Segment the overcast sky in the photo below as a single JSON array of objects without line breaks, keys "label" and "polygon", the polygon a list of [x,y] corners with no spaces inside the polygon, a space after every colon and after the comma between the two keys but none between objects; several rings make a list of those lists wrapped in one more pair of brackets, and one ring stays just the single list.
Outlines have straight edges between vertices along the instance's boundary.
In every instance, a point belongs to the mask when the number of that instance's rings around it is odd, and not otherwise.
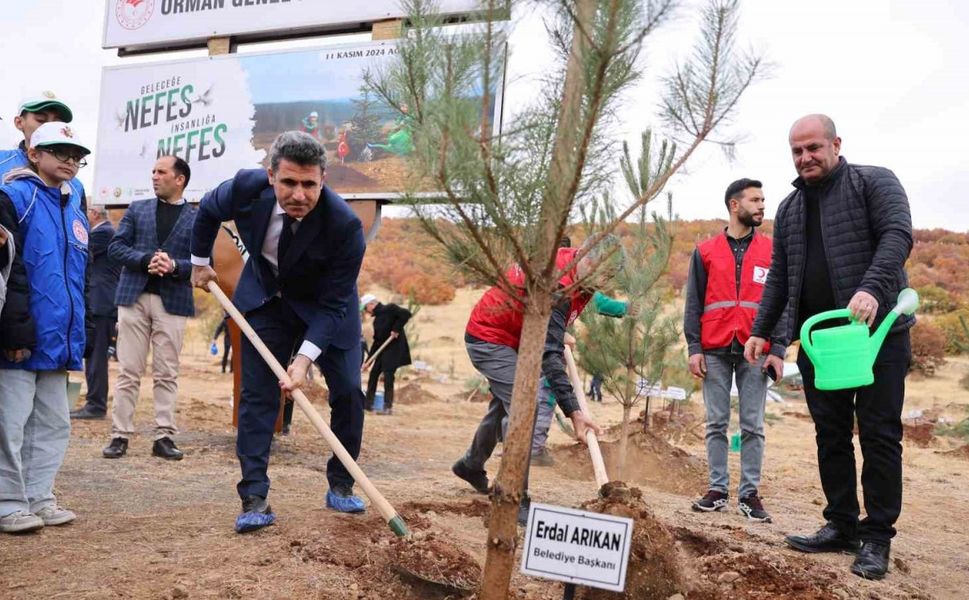
[{"label": "overcast sky", "polygon": [[[787,133],[793,120],[806,113],[823,112],[834,118],[843,141],[842,153],[851,162],[884,166],[893,169],[908,192],[916,227],[943,227],[959,231],[969,231],[969,162],[964,144],[969,136],[969,3],[962,0],[815,0],[808,2],[743,0],[741,40],[763,52],[776,66],[773,77],[754,86],[742,102],[734,131],[744,137],[733,163],[714,147],[703,150],[668,188],[674,192],[675,211],[683,218],[723,218],[722,192],[730,181],[745,176],[764,180],[770,218],[795,177],[787,146]],[[120,59],[113,50],[101,50],[104,4],[98,0],[2,0],[5,54],[0,98],[0,145],[11,147],[21,138],[11,122],[22,94],[51,88],[73,107],[77,132],[95,147],[101,70],[103,66],[205,55],[202,51]],[[527,73],[541,72],[543,49],[537,42],[543,32],[538,21],[523,16],[513,37],[511,50],[512,98],[527,97]],[[649,74],[660,76],[685,51],[695,29],[688,1],[680,19],[649,39],[644,55]],[[648,77],[626,99],[623,117],[626,138],[636,140],[641,130],[655,123],[655,79]],[[92,166],[80,173],[85,186],[92,185]],[[334,41],[341,43],[361,38],[345,37]]]}]

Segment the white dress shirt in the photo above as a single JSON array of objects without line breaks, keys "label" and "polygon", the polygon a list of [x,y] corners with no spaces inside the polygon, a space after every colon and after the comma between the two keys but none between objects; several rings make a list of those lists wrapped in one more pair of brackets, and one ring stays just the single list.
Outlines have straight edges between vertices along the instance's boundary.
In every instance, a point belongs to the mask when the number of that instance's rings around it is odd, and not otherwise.
[{"label": "white dress shirt", "polygon": [[[268,223],[263,245],[261,249],[261,254],[269,264],[274,274],[278,276],[278,266],[279,262],[278,251],[279,241],[285,221],[284,219],[285,211],[277,202]],[[299,349],[298,354],[304,355],[314,362],[323,351],[311,342],[304,340]],[[193,265],[204,266],[209,266],[209,259],[192,255],[191,260]],[[301,222],[301,217],[296,221]]]}]

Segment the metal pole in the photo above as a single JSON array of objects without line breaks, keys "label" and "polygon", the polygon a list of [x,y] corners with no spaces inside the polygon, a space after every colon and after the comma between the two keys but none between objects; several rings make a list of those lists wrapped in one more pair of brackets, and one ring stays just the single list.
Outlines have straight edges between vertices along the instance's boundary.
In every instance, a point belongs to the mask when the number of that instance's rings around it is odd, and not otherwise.
[{"label": "metal pole", "polygon": [[570,583],[565,585],[564,592],[563,600],[574,600],[575,596],[576,589],[576,585]]}]

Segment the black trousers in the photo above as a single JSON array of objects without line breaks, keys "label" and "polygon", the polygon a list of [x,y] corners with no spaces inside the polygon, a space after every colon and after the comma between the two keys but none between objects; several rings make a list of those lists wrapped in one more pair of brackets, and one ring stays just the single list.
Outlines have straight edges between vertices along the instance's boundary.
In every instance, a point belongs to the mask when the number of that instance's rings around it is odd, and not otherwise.
[{"label": "black trousers", "polygon": [[[271,483],[267,473],[273,432],[280,405],[280,393],[278,379],[247,338],[243,336],[242,355],[242,386],[238,424],[237,453],[243,475],[236,488],[241,498],[251,495],[267,497]],[[362,393],[360,389],[359,347],[354,343],[348,351],[330,345],[317,361],[329,390],[329,404],[331,408],[331,429],[353,459],[357,459],[361,448],[364,418]],[[283,364],[288,364],[297,341],[302,339],[306,327],[281,299],[277,298],[262,307],[246,314],[247,320],[276,358]],[[355,481],[339,460],[333,455],[327,463],[327,477],[330,487],[352,486]]]},{"label": "black trousers", "polygon": [[94,316],[94,338],[90,357],[85,360],[85,373],[87,386],[86,405],[90,410],[105,414],[107,407],[108,379],[108,350],[116,318],[108,316]]},{"label": "black trousers", "polygon": [[222,373],[225,373],[227,368],[232,372],[231,353],[231,339],[227,330],[223,337],[223,350],[221,368]]},{"label": "black trousers", "polygon": [[384,378],[384,409],[392,408],[394,399],[395,373],[396,369],[384,369],[381,361],[381,357],[378,357],[371,369],[369,377],[365,401],[365,410],[372,410],[377,386],[380,375],[382,374]]},{"label": "black trousers", "polygon": [[[808,408],[815,423],[819,470],[822,486],[827,502],[823,516],[847,534],[856,534],[860,539],[887,542],[896,534],[894,526],[901,511],[902,499],[902,429],[901,416],[904,398],[905,380],[911,361],[911,345],[909,331],[887,336],[874,363],[874,383],[866,387],[833,391],[821,391],[814,388],[815,369],[802,349],[797,360],[803,379]],[[857,477],[853,441],[853,429],[856,418],[863,459],[861,479],[866,518],[859,522],[860,511],[856,488]]]}]

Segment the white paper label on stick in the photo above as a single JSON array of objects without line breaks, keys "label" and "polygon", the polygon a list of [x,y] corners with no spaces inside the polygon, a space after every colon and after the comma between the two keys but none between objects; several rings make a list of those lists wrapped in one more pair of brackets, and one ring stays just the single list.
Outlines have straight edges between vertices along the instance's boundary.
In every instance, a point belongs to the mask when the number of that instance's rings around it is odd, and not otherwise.
[{"label": "white paper label on stick", "polygon": [[526,575],[614,591],[624,591],[633,524],[633,519],[538,503],[531,503],[522,555],[521,572]]}]

